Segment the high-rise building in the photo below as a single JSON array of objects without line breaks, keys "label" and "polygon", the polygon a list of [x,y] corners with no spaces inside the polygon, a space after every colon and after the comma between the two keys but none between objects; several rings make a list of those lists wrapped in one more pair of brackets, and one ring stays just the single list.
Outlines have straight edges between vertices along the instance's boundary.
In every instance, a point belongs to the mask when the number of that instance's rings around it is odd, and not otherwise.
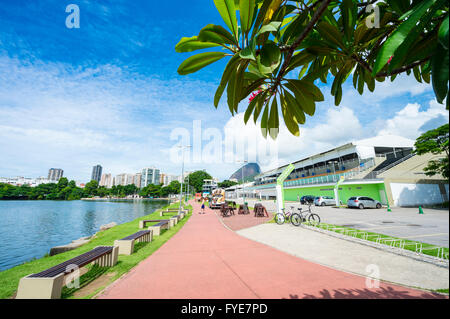
[{"label": "high-rise building", "polygon": [[167,175],[168,174],[162,173],[160,175],[160,181],[159,179],[160,184],[164,184],[164,180]]},{"label": "high-rise building", "polygon": [[178,180],[178,176],[169,174],[165,174],[163,178],[163,182],[162,180],[163,186],[167,186],[173,181]]},{"label": "high-rise building", "polygon": [[59,179],[63,177],[63,170],[58,168],[50,168],[48,174],[48,180],[54,181],[58,181]]},{"label": "high-rise building", "polygon": [[141,181],[141,188],[145,187],[150,184],[153,184],[158,185],[160,181],[160,170],[153,167],[149,168],[145,168],[142,170]]},{"label": "high-rise building", "polygon": [[142,174],[140,173],[136,173],[134,176],[134,185],[139,188],[141,188],[141,178]]},{"label": "high-rise building", "polygon": [[108,173],[109,174],[102,174],[101,179],[99,185],[99,186],[103,186],[107,188],[111,188],[113,184],[113,180],[112,175]]},{"label": "high-rise building", "polygon": [[92,171],[91,180],[96,180],[94,181],[100,182],[102,174],[102,167],[101,165],[97,165],[93,167]]},{"label": "high-rise building", "polygon": [[125,173],[121,173],[123,174],[116,175],[115,180],[115,181],[114,185],[116,186],[120,185],[125,186],[127,181],[127,174]]},{"label": "high-rise building", "polygon": [[135,175],[133,174],[126,174],[126,180],[125,185],[135,184],[134,183],[134,179]]}]

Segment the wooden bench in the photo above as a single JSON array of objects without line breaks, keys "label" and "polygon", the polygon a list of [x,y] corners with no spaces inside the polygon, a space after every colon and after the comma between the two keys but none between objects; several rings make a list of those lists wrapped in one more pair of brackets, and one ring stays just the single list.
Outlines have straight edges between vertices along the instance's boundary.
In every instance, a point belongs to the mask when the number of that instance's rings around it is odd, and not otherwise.
[{"label": "wooden bench", "polygon": [[245,204],[243,205],[239,205],[238,215],[239,214],[250,214],[250,212],[247,204],[246,206]]},{"label": "wooden bench", "polygon": [[254,217],[269,217],[269,215],[265,207],[261,204],[256,203],[254,207]]},{"label": "wooden bench", "polygon": [[153,235],[152,230],[142,230],[123,238],[119,240],[115,240],[114,245],[114,246],[119,248],[118,253],[122,255],[130,255],[133,253],[134,249],[134,244],[136,241],[139,242],[151,242],[152,240]]},{"label": "wooden bench", "polygon": [[[146,228],[146,224],[155,222],[159,222],[163,221],[164,222],[168,222],[168,226],[167,224],[168,229],[174,226],[174,221],[169,219],[159,219],[155,220],[143,220],[139,221],[139,228],[142,229]],[[153,235],[155,235],[154,232]]]},{"label": "wooden bench", "polygon": [[148,230],[152,230],[153,236],[158,236],[161,234],[161,230],[164,229],[171,229],[169,228],[173,227],[174,223],[173,219],[169,220],[149,220],[141,221],[145,223],[143,223],[143,229],[145,227],[146,223],[155,222],[157,222],[157,224],[152,225],[148,227]]},{"label": "wooden bench", "polygon": [[185,218],[184,217],[187,213],[187,211],[186,210],[182,210],[180,211],[177,209],[168,209],[164,211],[162,211],[160,212],[160,216],[163,217],[165,213],[180,213],[177,215],[181,215],[181,218]]},{"label": "wooden bench", "polygon": [[90,251],[38,273],[32,274],[22,278],[19,283],[16,299],[60,299],[65,276],[91,263],[97,264],[102,267],[112,267],[117,263],[119,247],[110,246],[98,246]]},{"label": "wooden bench", "polygon": [[234,210],[234,208],[230,207],[226,204],[222,204],[220,207],[220,210],[222,217],[227,217],[233,215],[235,215]]}]

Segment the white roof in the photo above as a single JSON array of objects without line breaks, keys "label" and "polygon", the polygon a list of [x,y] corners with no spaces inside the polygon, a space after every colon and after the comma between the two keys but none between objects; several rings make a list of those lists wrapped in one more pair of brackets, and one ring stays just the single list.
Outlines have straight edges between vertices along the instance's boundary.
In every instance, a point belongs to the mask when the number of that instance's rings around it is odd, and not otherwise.
[{"label": "white roof", "polygon": [[[329,150],[312,155],[297,161],[293,162],[296,168],[307,165],[311,165],[318,162],[341,156],[355,152],[362,158],[366,158],[375,156],[374,147],[403,148],[413,148],[416,141],[399,136],[393,135],[380,135],[375,137],[355,141],[344,144]],[[277,168],[260,173],[258,177],[271,175],[280,173],[289,164],[287,164]]]},{"label": "white roof", "polygon": [[413,147],[415,142],[415,141],[410,139],[395,135],[381,135],[376,137],[355,141],[351,143],[354,145],[364,146],[381,147],[397,147],[401,148],[406,147]]}]

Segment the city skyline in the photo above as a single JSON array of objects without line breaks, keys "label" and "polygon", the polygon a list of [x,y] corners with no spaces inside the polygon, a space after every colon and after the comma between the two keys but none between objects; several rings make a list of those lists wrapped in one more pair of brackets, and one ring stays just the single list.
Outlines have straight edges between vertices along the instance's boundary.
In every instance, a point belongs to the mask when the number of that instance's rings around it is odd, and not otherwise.
[{"label": "city skyline", "polygon": [[[90,15],[90,24],[82,24],[79,30],[67,29],[64,24],[65,5],[54,1],[37,4],[32,3],[4,2],[0,17],[4,27],[0,37],[2,48],[0,52],[0,114],[2,118],[0,148],[3,155],[0,159],[0,176],[45,176],[47,168],[63,166],[65,175],[75,180],[87,180],[91,175],[91,167],[86,163],[101,163],[113,174],[124,172],[137,172],[150,163],[171,174],[181,174],[181,163],[170,161],[170,149],[185,141],[170,138],[175,128],[189,132],[189,145],[200,139],[202,148],[211,138],[207,130],[229,131],[231,139],[249,136],[254,139],[245,150],[247,154],[252,154],[267,141],[261,136],[260,123],[251,121],[244,125],[243,118],[247,101],[242,101],[237,114],[231,117],[224,98],[216,109],[212,104],[226,61],[221,61],[186,77],[180,77],[176,71],[185,57],[173,49],[180,39],[180,27],[187,34],[196,34],[203,25],[197,18],[180,14],[188,10],[208,17],[208,23],[224,24],[213,3],[176,1],[180,13],[170,16],[156,15],[150,22],[144,13],[153,9],[150,3],[138,0],[135,6],[98,4],[81,5],[82,15]],[[323,89],[324,101],[317,104],[315,114],[300,129],[300,137],[291,137],[282,120],[277,141],[280,164],[326,150],[334,145],[382,134],[392,134],[414,139],[427,130],[448,122],[448,113],[443,106],[437,103],[431,85],[417,82],[414,77],[402,74],[397,77],[395,85],[388,81],[377,83],[374,92],[365,91],[361,96],[352,88],[351,77],[344,84],[341,106],[335,107],[330,91],[331,82],[317,84]],[[221,179],[225,179],[240,167],[238,163],[220,163],[220,171],[214,161],[196,161],[197,152],[193,150],[186,157],[186,168],[193,170],[204,169]],[[17,12],[26,12],[32,18],[26,28]],[[194,121],[201,121],[202,131],[199,137],[193,126]],[[169,4],[160,3],[159,6],[169,8]],[[262,171],[268,167],[260,163]],[[11,30],[22,30],[19,34]],[[162,32],[166,40],[161,41]]]}]

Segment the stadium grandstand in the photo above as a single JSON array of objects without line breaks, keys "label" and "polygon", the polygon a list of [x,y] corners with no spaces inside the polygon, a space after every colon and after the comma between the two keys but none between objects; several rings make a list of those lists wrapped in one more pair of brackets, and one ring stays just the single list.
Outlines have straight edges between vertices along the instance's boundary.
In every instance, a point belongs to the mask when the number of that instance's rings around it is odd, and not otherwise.
[{"label": "stadium grandstand", "polygon": [[[342,177],[344,181],[339,184],[338,192],[339,200],[345,204],[350,196],[368,196],[390,206],[411,206],[440,204],[449,200],[449,183],[440,174],[430,177],[425,175],[423,169],[430,160],[442,157],[442,155],[427,155],[419,156],[414,154],[414,141],[399,136],[385,135],[351,142],[329,150],[304,158],[292,163],[296,167],[284,182],[284,200],[289,201],[296,201],[304,195],[323,196],[329,196],[334,197],[334,187]],[[227,198],[241,197],[245,191],[245,198],[276,199],[276,179],[289,164],[262,173],[256,176],[254,182],[234,186],[225,190]]]}]

